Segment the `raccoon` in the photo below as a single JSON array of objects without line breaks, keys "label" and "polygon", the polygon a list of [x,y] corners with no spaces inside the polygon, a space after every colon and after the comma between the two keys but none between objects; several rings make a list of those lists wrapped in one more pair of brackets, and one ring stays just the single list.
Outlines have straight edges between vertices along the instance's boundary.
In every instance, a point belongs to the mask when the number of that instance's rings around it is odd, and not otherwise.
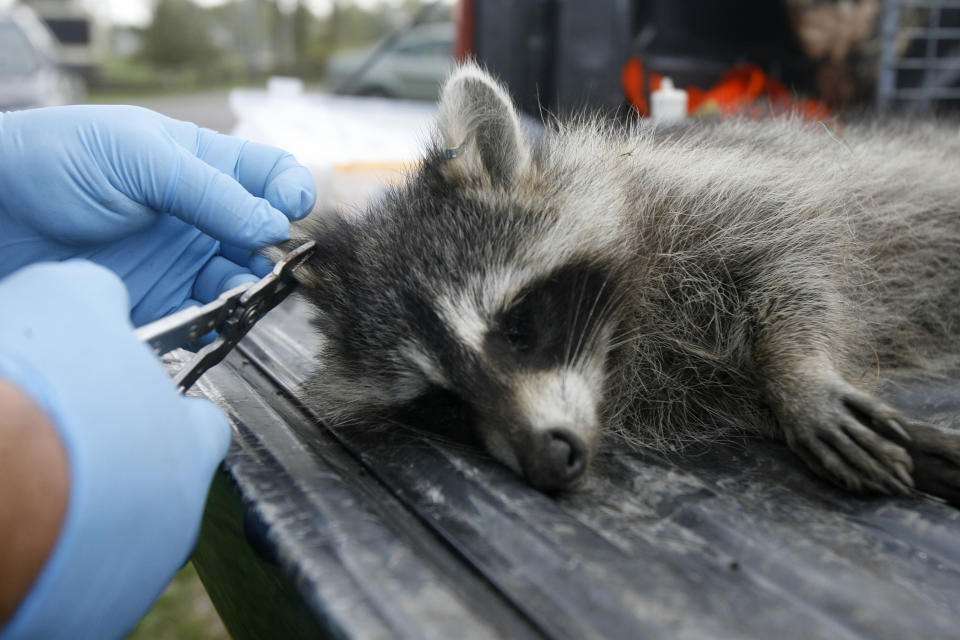
[{"label": "raccoon", "polygon": [[940,356],[960,352],[960,142],[957,131],[933,124],[832,127],[790,118],[725,122],[670,129],[583,117],[548,124],[541,140],[529,141],[506,89],[481,68],[470,63],[453,72],[441,92],[437,135],[410,177],[356,215],[315,215],[296,228],[290,247],[307,237],[318,240],[318,251],[298,274],[324,343],[304,394],[332,426],[402,420],[468,430],[497,459],[542,491],[566,490],[584,476],[601,443],[675,450],[690,442],[712,442],[754,435],[783,439],[814,472],[851,491],[908,494],[917,486],[955,500],[960,496],[960,435],[910,420],[875,394],[877,383],[891,367],[926,366],[941,371],[953,365]]}]

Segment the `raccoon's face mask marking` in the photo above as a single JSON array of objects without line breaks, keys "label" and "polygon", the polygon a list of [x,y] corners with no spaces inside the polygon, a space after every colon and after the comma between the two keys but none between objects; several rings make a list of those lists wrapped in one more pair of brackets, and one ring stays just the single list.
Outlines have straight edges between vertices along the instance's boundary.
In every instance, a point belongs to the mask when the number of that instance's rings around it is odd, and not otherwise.
[{"label": "raccoon's face mask marking", "polygon": [[594,452],[599,434],[599,411],[605,374],[607,346],[614,327],[610,314],[615,293],[608,274],[598,267],[576,263],[559,268],[549,276],[534,282],[519,293],[507,307],[495,315],[484,345],[485,359],[510,379],[510,417],[514,425],[492,424],[496,437],[487,436],[487,445],[492,453],[519,471],[534,486],[544,489],[564,488],[581,476]]},{"label": "raccoon's face mask marking", "polygon": [[605,373],[607,349],[615,320],[611,313],[617,300],[611,277],[604,269],[586,262],[576,262],[556,268],[552,273],[517,287],[516,278],[486,275],[465,286],[458,298],[445,300],[439,305],[445,326],[452,328],[466,357],[450,366],[462,372],[468,359],[471,363],[468,376],[460,377],[455,370],[448,375],[458,396],[473,406],[477,429],[489,452],[541,489],[559,489],[573,483],[585,470],[594,451],[599,432],[599,410]]},{"label": "raccoon's face mask marking", "polygon": [[491,330],[486,336],[484,351],[495,361],[510,363],[517,368],[538,370],[575,365],[577,360],[590,355],[589,349],[596,336],[591,334],[601,330],[603,317],[608,313],[613,291],[608,274],[601,269],[584,264],[571,264],[558,269],[551,275],[533,282],[518,293],[510,303],[493,317]]},{"label": "raccoon's face mask marking", "polygon": [[[416,275],[427,279],[381,290],[376,298],[364,295],[344,305],[345,315],[330,319],[325,332],[336,337],[321,357],[327,372],[317,377],[315,389],[334,423],[362,418],[374,423],[395,421],[460,440],[475,441],[537,488],[548,490],[564,489],[584,474],[594,453],[600,430],[600,410],[609,341],[614,331],[617,296],[611,277],[601,268],[585,263],[573,263],[502,294],[473,290],[473,286],[494,287],[498,279],[478,278],[465,285],[459,303],[442,305],[425,293],[441,285],[422,273]],[[459,317],[471,306],[469,340],[458,334]],[[392,318],[389,325],[369,323],[373,316]],[[476,306],[480,301],[497,302],[490,307]],[[366,276],[381,284],[388,282],[379,276]],[[349,406],[358,387],[357,406]]]}]

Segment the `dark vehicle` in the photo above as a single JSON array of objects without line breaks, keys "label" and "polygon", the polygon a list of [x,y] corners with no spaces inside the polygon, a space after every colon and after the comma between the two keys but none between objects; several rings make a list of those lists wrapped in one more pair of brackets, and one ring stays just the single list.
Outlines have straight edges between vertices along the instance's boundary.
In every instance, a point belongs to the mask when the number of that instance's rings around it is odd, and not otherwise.
[{"label": "dark vehicle", "polygon": [[330,87],[337,93],[378,96],[407,99],[436,100],[442,81],[448,76],[453,64],[452,56],[454,33],[453,23],[433,23],[416,26],[401,34],[391,41],[366,49],[338,54],[332,57],[328,65],[327,80]]}]

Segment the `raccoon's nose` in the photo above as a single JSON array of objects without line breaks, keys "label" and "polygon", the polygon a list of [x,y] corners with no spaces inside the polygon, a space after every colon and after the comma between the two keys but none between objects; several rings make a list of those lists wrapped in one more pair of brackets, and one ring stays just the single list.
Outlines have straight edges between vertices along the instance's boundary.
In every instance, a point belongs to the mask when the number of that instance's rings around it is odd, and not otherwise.
[{"label": "raccoon's nose", "polygon": [[588,456],[586,446],[578,436],[564,429],[552,429],[541,433],[536,437],[527,459],[528,463],[525,467],[524,472],[529,482],[536,488],[543,490],[555,490],[567,487],[583,473],[586,468]]}]

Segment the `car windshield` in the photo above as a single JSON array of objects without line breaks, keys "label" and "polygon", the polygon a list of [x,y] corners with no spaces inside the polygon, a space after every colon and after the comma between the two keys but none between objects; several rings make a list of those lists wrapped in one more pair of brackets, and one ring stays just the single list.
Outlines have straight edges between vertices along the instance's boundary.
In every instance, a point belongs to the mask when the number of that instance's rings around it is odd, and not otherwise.
[{"label": "car windshield", "polygon": [[35,50],[19,28],[11,22],[0,21],[0,77],[18,76],[31,74],[38,68],[40,61]]}]

